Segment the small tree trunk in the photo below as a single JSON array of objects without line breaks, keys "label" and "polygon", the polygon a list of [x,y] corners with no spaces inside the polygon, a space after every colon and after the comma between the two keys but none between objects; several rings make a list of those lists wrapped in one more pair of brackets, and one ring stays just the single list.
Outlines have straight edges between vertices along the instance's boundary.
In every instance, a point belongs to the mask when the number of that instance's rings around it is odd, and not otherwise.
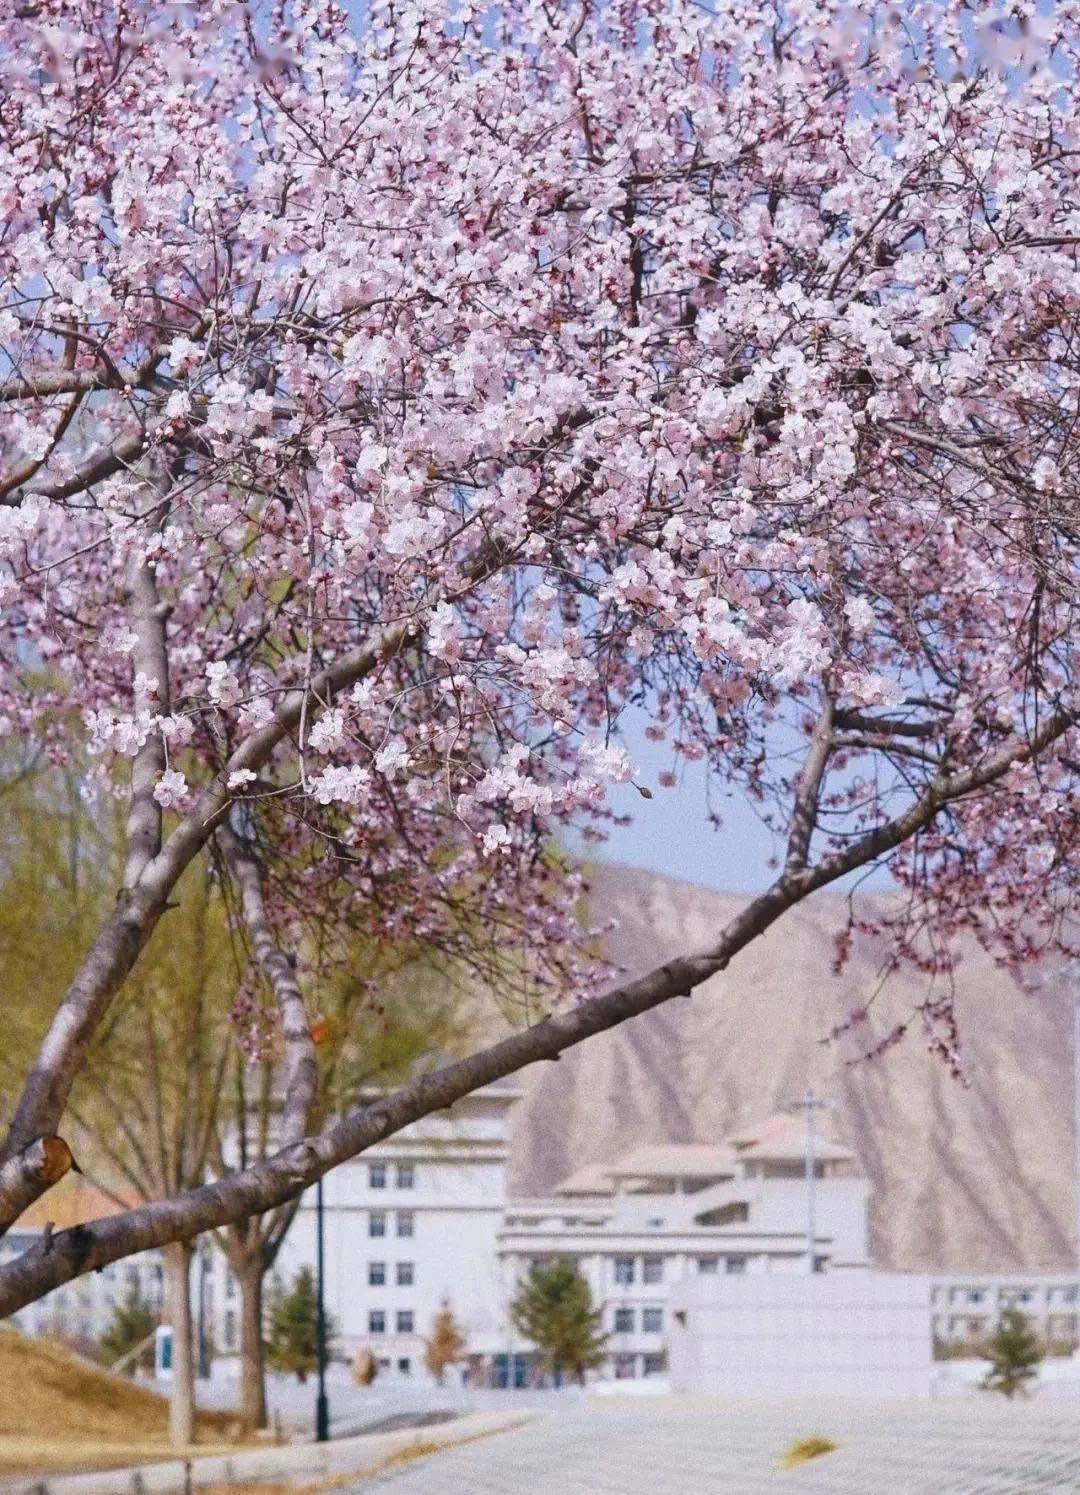
[{"label": "small tree trunk", "polygon": [[248,1259],[238,1274],[241,1302],[241,1387],[240,1408],[243,1427],[248,1432],[265,1428],[267,1424],[265,1353],[263,1337],[263,1299],[264,1271],[261,1261]]},{"label": "small tree trunk", "polygon": [[176,1447],[188,1446],[195,1441],[195,1413],[192,1317],[190,1294],[190,1271],[193,1249],[189,1242],[174,1243],[165,1248],[166,1301],[168,1320],[172,1330],[172,1379],[169,1421],[170,1442]]}]

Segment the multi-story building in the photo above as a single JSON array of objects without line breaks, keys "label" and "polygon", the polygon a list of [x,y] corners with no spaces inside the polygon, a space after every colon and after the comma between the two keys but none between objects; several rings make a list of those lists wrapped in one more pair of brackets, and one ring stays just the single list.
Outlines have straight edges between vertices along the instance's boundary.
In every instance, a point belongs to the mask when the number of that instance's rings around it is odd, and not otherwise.
[{"label": "multi-story building", "polygon": [[[476,1092],[445,1112],[423,1119],[328,1174],[323,1183],[326,1303],[337,1330],[337,1350],[352,1358],[364,1348],[373,1351],[381,1373],[407,1378],[423,1374],[424,1341],[441,1306],[448,1305],[468,1338],[469,1353],[485,1364],[506,1345],[506,1313],[497,1245],[506,1200],[507,1114],[520,1092],[509,1087],[491,1086]],[[283,1278],[315,1260],[315,1190],[307,1191],[276,1266]]]},{"label": "multi-story building", "polygon": [[[424,1341],[440,1308],[448,1304],[467,1339],[469,1377],[495,1384],[526,1384],[537,1372],[535,1353],[511,1327],[509,1308],[520,1283],[537,1264],[569,1257],[588,1281],[610,1337],[606,1374],[621,1378],[660,1376],[666,1363],[669,1288],[689,1275],[806,1271],[811,1266],[807,1246],[808,1203],[803,1122],[783,1114],[717,1143],[642,1147],[607,1165],[582,1170],[560,1184],[547,1199],[508,1199],[506,1190],[507,1116],[519,1092],[494,1085],[404,1130],[328,1176],[324,1184],[327,1305],[337,1324],[339,1346],[348,1356],[370,1349],[383,1372],[402,1377],[423,1374]],[[815,1146],[813,1270],[866,1265],[868,1183],[854,1174],[852,1153],[825,1137]],[[278,1265],[284,1275],[314,1260],[314,1195],[307,1193]]]}]

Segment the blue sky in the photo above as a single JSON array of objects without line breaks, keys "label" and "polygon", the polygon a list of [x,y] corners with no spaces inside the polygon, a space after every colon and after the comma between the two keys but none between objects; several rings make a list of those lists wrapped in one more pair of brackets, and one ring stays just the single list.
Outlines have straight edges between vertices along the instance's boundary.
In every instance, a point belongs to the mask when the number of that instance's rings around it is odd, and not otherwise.
[{"label": "blue sky", "polygon": [[704,765],[683,763],[676,788],[665,789],[658,784],[659,773],[672,769],[671,745],[652,743],[643,736],[647,718],[643,713],[639,719],[627,717],[623,739],[639,769],[638,783],[651,788],[654,797],[646,801],[633,785],[611,785],[609,801],[615,812],[632,816],[632,824],[612,830],[604,846],[589,849],[589,856],[646,868],[686,881],[724,891],[752,892],[764,888],[772,878],[767,862],[775,850],[772,839],[745,798],[739,792],[725,798],[721,787],[714,782],[711,796],[713,808],[723,811],[724,825],[717,831],[709,821]]}]

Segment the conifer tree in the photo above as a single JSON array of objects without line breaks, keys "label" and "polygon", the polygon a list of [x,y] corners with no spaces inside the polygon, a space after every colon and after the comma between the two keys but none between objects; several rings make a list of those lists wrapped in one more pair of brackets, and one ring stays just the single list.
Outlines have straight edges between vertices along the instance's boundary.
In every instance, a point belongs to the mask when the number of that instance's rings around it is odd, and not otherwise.
[{"label": "conifer tree", "polygon": [[[273,1369],[296,1375],[299,1382],[303,1383],[318,1364],[318,1306],[312,1270],[305,1266],[297,1272],[290,1288],[286,1290],[276,1277],[271,1295],[267,1349],[267,1361]],[[326,1340],[329,1348],[334,1334],[333,1320],[326,1315]]]},{"label": "conifer tree", "polygon": [[[150,1339],[158,1325],[158,1315],[142,1296],[139,1286],[133,1283],[125,1296],[114,1308],[111,1320],[100,1338],[100,1349],[107,1365],[112,1366]],[[123,1368],[126,1374],[133,1375],[136,1369],[152,1361],[152,1348],[148,1345],[144,1352],[131,1358]]]},{"label": "conifer tree", "polygon": [[1037,1369],[1043,1358],[1042,1346],[1029,1318],[1013,1306],[1003,1312],[997,1330],[985,1346],[992,1365],[980,1385],[985,1389],[999,1392],[1010,1399],[1018,1393],[1026,1394],[1029,1384],[1037,1376]]},{"label": "conifer tree", "polygon": [[520,1288],[511,1307],[511,1319],[516,1329],[536,1346],[557,1380],[566,1372],[583,1384],[585,1371],[600,1364],[604,1356],[606,1336],[600,1332],[601,1310],[593,1308],[589,1287],[570,1261],[561,1258],[548,1265],[535,1268]]}]

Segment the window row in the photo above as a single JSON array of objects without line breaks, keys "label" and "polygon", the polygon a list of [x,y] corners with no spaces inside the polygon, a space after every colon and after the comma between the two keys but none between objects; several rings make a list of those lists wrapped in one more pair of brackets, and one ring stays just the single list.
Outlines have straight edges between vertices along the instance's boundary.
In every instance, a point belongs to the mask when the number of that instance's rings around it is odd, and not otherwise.
[{"label": "window row", "polygon": [[[397,1286],[413,1286],[415,1281],[415,1272],[414,1263],[409,1261],[398,1261],[395,1266],[395,1281]],[[370,1261],[368,1265],[368,1285],[373,1286],[384,1286],[388,1283],[387,1264],[381,1261]]]},{"label": "window row", "polygon": [[712,1255],[697,1258],[697,1269],[699,1274],[706,1275],[715,1275],[719,1273],[722,1260],[725,1273],[733,1275],[745,1273],[747,1268],[747,1257],[740,1255],[730,1255],[723,1257]]},{"label": "window row", "polygon": [[[384,1162],[370,1162],[368,1166],[369,1188],[382,1190],[388,1187],[391,1174],[390,1165]],[[397,1163],[394,1173],[396,1187],[400,1189],[413,1189],[415,1185],[415,1165],[410,1162]]]},{"label": "window row", "polygon": [[[613,1331],[617,1334],[627,1334],[636,1332],[637,1312],[633,1307],[616,1307],[613,1316]],[[641,1329],[643,1333],[661,1333],[663,1329],[663,1309],[658,1307],[648,1307],[641,1310]]]},{"label": "window row", "polygon": [[640,1361],[640,1374],[644,1377],[663,1375],[667,1368],[665,1355],[661,1353],[647,1353],[640,1356],[630,1353],[622,1353],[614,1355],[614,1379],[634,1379],[638,1377],[638,1367]]},{"label": "window row", "polygon": [[[369,1212],[368,1225],[369,1237],[381,1238],[388,1236],[388,1211],[377,1210]],[[412,1238],[415,1233],[415,1218],[413,1210],[400,1210],[395,1212],[396,1224],[396,1235],[400,1238]]]},{"label": "window row", "polygon": [[[372,1309],[368,1315],[368,1332],[373,1335],[379,1335],[387,1332],[388,1314],[382,1309]],[[399,1334],[410,1334],[414,1332],[414,1314],[412,1310],[398,1310],[395,1316],[395,1332]]]},{"label": "window row", "polygon": [[[637,1279],[638,1259],[632,1256],[616,1256],[614,1260],[614,1281],[621,1285],[633,1285]],[[641,1281],[646,1284],[658,1284],[664,1280],[664,1259],[660,1256],[646,1255],[641,1260]]]}]

